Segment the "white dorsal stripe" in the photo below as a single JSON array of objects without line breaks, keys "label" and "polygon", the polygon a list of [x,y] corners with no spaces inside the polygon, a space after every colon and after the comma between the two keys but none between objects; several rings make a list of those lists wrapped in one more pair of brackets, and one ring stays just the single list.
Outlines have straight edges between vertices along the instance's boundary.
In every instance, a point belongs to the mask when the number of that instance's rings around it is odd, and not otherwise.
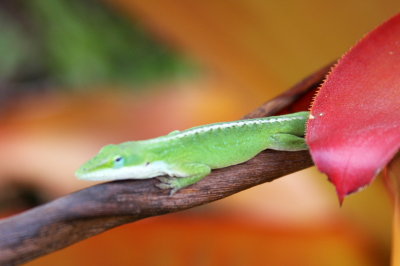
[{"label": "white dorsal stripe", "polygon": [[182,138],[196,134],[206,133],[212,130],[228,128],[233,127],[240,127],[249,125],[266,124],[295,120],[302,120],[305,118],[301,116],[296,116],[294,117],[280,117],[276,118],[264,119],[260,118],[256,119],[243,120],[227,122],[211,124],[203,126],[196,127],[188,129],[176,134],[168,135],[158,138],[147,140],[147,142],[158,142],[164,140],[170,140]]}]

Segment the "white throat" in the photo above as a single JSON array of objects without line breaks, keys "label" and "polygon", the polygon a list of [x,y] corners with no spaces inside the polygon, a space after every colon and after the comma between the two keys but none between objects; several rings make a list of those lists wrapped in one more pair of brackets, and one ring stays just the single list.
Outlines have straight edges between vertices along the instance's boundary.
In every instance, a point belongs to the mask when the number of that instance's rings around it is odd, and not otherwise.
[{"label": "white throat", "polygon": [[127,166],[115,169],[105,169],[83,174],[77,177],[84,180],[99,181],[113,180],[130,179],[147,179],[166,174],[170,174],[170,169],[168,166],[168,164],[162,161],[158,161],[156,162],[152,162],[147,165]]}]

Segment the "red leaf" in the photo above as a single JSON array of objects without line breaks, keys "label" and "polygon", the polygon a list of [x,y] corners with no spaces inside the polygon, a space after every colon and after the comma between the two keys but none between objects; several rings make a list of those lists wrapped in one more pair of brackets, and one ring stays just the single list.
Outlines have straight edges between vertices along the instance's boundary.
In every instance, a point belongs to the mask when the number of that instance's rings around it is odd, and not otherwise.
[{"label": "red leaf", "polygon": [[307,134],[306,138],[314,161],[318,168],[329,176],[329,180],[335,184],[340,203],[345,196],[371,183],[375,176],[391,159],[399,149],[400,143],[400,13],[371,32],[346,54],[332,70],[318,93],[311,110],[311,118],[308,123]]}]

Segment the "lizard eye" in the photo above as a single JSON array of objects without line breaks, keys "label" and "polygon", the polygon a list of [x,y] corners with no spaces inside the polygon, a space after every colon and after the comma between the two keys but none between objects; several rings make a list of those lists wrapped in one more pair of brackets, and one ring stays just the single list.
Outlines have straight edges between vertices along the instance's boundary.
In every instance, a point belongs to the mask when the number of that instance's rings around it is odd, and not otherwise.
[{"label": "lizard eye", "polygon": [[120,167],[124,166],[124,158],[119,156],[120,157],[116,157],[114,160],[114,167],[116,168],[120,168]]}]

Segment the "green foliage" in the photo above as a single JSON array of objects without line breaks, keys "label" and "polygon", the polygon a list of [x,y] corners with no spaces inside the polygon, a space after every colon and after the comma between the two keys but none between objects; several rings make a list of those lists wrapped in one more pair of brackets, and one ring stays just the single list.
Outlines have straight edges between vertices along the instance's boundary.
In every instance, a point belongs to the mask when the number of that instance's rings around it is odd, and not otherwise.
[{"label": "green foliage", "polygon": [[[32,57],[27,56],[26,48],[20,46],[26,44],[16,26],[0,27],[0,52],[2,57],[11,57],[0,64],[0,70],[3,75],[10,75],[22,61],[30,59],[32,68],[43,69],[49,80],[66,87],[78,87],[97,84],[104,85],[108,84],[131,85],[137,87],[167,79],[188,74],[193,72],[194,66],[182,57],[154,40],[137,24],[133,23],[105,5],[101,1],[85,0],[34,0],[23,2],[23,6],[30,22],[33,33],[29,41],[29,49],[34,49],[35,62],[32,62]],[[1,34],[4,30],[8,34]]]},{"label": "green foliage", "polygon": [[1,58],[0,63],[0,80],[10,79],[18,72],[18,68],[23,64],[27,56],[28,56],[27,51],[26,40],[20,28],[7,17],[4,13],[0,13],[0,54]]}]

